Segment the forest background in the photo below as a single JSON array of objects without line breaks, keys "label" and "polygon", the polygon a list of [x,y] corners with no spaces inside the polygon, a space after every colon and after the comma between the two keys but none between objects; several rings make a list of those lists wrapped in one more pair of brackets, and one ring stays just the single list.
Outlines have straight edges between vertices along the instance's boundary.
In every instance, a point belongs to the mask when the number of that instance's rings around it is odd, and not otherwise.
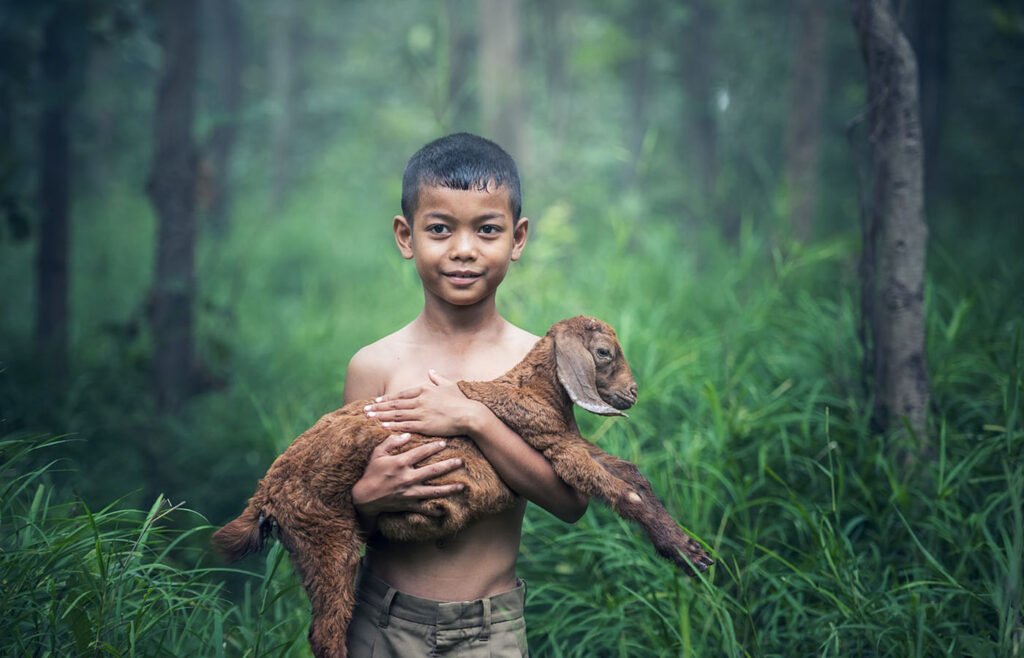
[{"label": "forest background", "polygon": [[539,656],[1023,655],[1024,433],[1021,429],[1024,244],[1024,8],[1014,0],[910,0],[893,5],[916,56],[924,150],[927,262],[923,300],[930,400],[925,430],[877,423],[861,296],[862,225],[872,199],[867,77],[848,3],[789,0],[379,2],[192,0],[3,1],[0,12],[0,651],[4,655],[307,655],[308,604],[279,546],[227,570],[208,551],[210,528],[235,516],[272,459],[320,415],[340,405],[345,365],[356,349],[411,320],[421,303],[418,278],[392,245],[405,159],[426,141],[458,129],[484,134],[506,146],[519,161],[533,236],[498,297],[502,314],[533,333],[576,313],[599,316],[617,328],[639,384],[640,398],[628,421],[579,416],[584,433],[607,450],[638,464],[674,516],[712,548],[719,562],[704,579],[687,580],[657,558],[637,530],[596,505],[572,527],[531,506],[527,515],[519,572],[531,583],[527,613],[532,651]]}]

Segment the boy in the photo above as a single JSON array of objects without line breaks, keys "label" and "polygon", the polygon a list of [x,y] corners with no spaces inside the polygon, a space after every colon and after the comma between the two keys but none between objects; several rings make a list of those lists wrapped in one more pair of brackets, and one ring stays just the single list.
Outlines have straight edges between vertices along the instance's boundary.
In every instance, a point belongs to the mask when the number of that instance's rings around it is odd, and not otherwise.
[{"label": "boy", "polygon": [[[458,380],[490,380],[504,373],[523,358],[538,338],[512,325],[497,313],[494,296],[512,261],[518,260],[527,241],[529,220],[522,216],[518,172],[512,158],[493,142],[463,132],[428,143],[410,159],[403,177],[402,214],[393,219],[394,238],[403,257],[414,261],[424,289],[424,309],[408,326],[360,350],[349,363],[343,400],[377,398],[365,411],[395,433],[377,447],[352,495],[364,526],[370,533],[354,616],[347,635],[350,655],[418,656],[423,655],[492,656],[528,656],[522,612],[526,588],[514,575],[526,500],[531,500],[566,522],[575,522],[585,511],[588,500],[558,478],[547,461],[480,403],[466,398],[454,383]],[[405,431],[438,436],[470,436],[511,489],[522,497],[516,509],[476,521],[456,536],[429,543],[394,543],[372,532],[378,513],[421,509],[420,500],[452,494],[458,485],[430,486],[425,481],[461,467],[457,458],[418,468],[418,462],[444,448],[443,440],[396,456],[390,453],[405,440]]]}]

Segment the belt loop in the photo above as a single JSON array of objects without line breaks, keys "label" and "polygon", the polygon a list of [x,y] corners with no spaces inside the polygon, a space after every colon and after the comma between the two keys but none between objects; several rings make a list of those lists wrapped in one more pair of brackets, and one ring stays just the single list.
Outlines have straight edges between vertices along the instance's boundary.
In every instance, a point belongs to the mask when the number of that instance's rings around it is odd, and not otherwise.
[{"label": "belt loop", "polygon": [[388,625],[391,605],[396,594],[396,590],[392,587],[389,586],[381,605],[379,616],[377,624],[379,628],[386,628]]},{"label": "belt loop", "polygon": [[485,598],[481,600],[482,604],[482,628],[479,637],[482,642],[488,642],[491,628],[491,598]]}]

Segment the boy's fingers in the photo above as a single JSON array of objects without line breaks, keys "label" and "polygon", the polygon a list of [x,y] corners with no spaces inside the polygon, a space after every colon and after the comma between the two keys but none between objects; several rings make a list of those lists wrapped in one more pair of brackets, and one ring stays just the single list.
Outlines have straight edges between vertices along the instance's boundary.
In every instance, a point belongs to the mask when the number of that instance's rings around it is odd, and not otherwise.
[{"label": "boy's fingers", "polygon": [[431,382],[438,386],[442,386],[452,384],[453,382],[442,375],[435,370],[431,368],[428,372],[428,376]]},{"label": "boy's fingers", "polygon": [[389,435],[385,440],[380,443],[374,451],[380,454],[391,454],[392,451],[408,441],[410,437],[410,433],[399,433]]},{"label": "boy's fingers", "polygon": [[374,399],[374,403],[390,402],[395,400],[413,398],[418,396],[422,391],[422,387],[417,386],[396,393],[378,397]]},{"label": "boy's fingers", "polygon": [[463,466],[462,460],[458,458],[453,458],[414,469],[416,481],[423,482],[442,475],[446,474]]},{"label": "boy's fingers", "polygon": [[422,424],[417,421],[406,421],[402,422],[394,421],[381,421],[380,423],[382,427],[393,432],[403,432],[422,433],[421,430],[423,429]]},{"label": "boy's fingers", "polygon": [[368,417],[377,419],[382,422],[398,422],[414,420],[418,417],[408,409],[391,409],[393,410],[367,412]]},{"label": "boy's fingers", "polygon": [[417,405],[413,399],[400,399],[398,400],[389,400],[364,406],[364,410],[371,417],[383,412],[393,410],[405,410],[415,408]]},{"label": "boy's fingers", "polygon": [[425,459],[443,450],[446,444],[442,441],[438,441],[422,445],[402,453],[401,457],[407,466],[412,466]]},{"label": "boy's fingers", "polygon": [[443,497],[449,496],[460,491],[464,486],[460,484],[452,484],[448,485],[421,485],[410,488],[406,490],[406,495],[411,498],[424,499]]}]

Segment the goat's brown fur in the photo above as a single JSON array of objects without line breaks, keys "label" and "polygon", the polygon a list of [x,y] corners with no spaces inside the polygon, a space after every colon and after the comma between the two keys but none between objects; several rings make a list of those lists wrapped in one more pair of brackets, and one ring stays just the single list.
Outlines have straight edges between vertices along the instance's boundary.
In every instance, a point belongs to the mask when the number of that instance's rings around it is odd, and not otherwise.
[{"label": "goat's brown fur", "polygon": [[[689,574],[713,564],[699,543],[682,531],[656,498],[648,482],[633,464],[608,454],[580,436],[573,421],[572,402],[595,413],[614,415],[636,402],[636,387],[613,330],[598,320],[581,316],[556,323],[515,368],[491,382],[458,382],[464,394],[487,405],[494,414],[549,460],[560,478],[589,497],[603,500],[621,516],[639,522],[660,554]],[[308,639],[317,658],[345,658],[345,636],[354,605],[354,577],[364,540],[351,499],[352,486],[360,479],[373,450],[390,432],[363,414],[366,400],[354,402],[326,415],[301,436],[273,463],[242,514],[215,533],[212,541],[231,562],[259,548],[272,526],[290,553],[311,602],[313,616]],[[415,513],[380,515],[377,528],[387,537],[398,540],[428,540],[451,534],[476,519],[515,505],[515,496],[505,485],[470,438],[447,439],[447,448],[424,463],[460,456],[465,466],[430,483],[463,482],[463,490],[448,497],[429,500],[423,503],[445,513],[439,517]],[[414,435],[401,449],[408,450],[437,438]]]}]

